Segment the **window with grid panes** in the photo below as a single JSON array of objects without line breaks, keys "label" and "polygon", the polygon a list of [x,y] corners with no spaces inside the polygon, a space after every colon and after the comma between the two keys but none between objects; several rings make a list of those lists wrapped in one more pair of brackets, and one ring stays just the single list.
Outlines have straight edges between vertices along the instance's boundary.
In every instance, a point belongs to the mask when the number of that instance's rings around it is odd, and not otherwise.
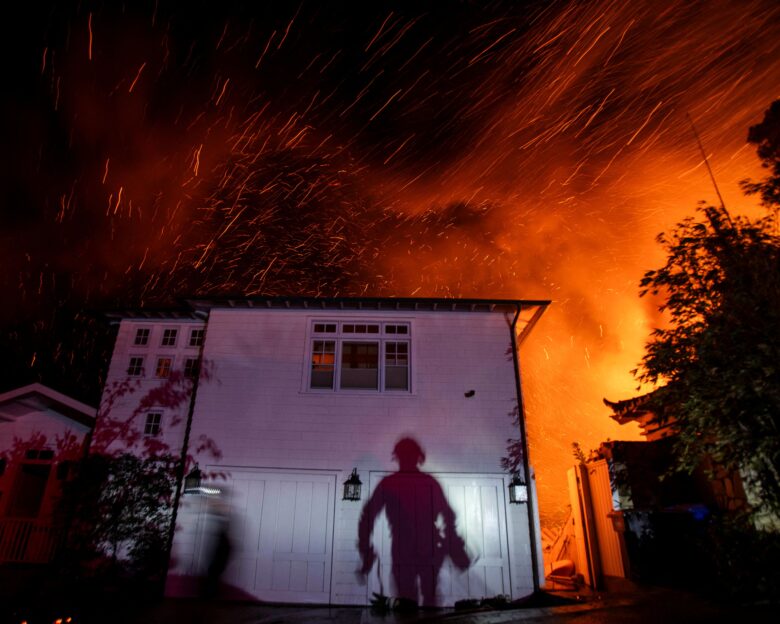
[{"label": "window with grid panes", "polygon": [[400,323],[349,321],[343,322],[329,321],[317,321],[312,324],[311,361],[309,388],[315,390],[402,391],[408,392],[410,388],[410,323]]},{"label": "window with grid panes", "polygon": [[186,358],[184,368],[184,374],[186,378],[195,379],[198,375],[199,367],[198,362],[198,358]]},{"label": "window with grid panes", "polygon": [[144,357],[140,356],[134,356],[130,358],[127,373],[130,376],[143,376],[144,372]]},{"label": "window with grid panes", "polygon": [[144,435],[151,436],[155,436],[159,434],[161,429],[162,412],[147,412],[144,428]]},{"label": "window with grid panes", "polygon": [[205,331],[204,329],[193,329],[190,331],[189,344],[190,347],[197,347],[202,346],[204,337]]},{"label": "window with grid panes", "polygon": [[164,329],[162,338],[161,342],[161,346],[175,346],[177,338],[178,330],[176,329]]},{"label": "window with grid panes", "polygon": [[172,358],[168,357],[160,357],[157,361],[155,376],[159,378],[165,378],[169,377],[171,372],[172,366]]},{"label": "window with grid panes", "polygon": [[134,342],[134,346],[144,346],[148,344],[150,332],[150,328],[138,328],[135,335]]}]

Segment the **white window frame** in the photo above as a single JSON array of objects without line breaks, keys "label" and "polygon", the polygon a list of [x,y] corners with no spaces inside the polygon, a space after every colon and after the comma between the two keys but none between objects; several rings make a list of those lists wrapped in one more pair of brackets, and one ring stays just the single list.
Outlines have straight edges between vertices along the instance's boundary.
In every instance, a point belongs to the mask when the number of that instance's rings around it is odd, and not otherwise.
[{"label": "white window frame", "polygon": [[[196,356],[190,357],[185,357],[183,361],[182,368],[182,373],[185,379],[195,379],[199,377],[200,363],[200,358]],[[188,373],[187,368],[187,364],[191,361],[194,363],[190,372],[191,374]]]},{"label": "white window frame", "polygon": [[[148,346],[151,336],[151,328],[147,327],[136,327],[135,332],[133,336],[133,346],[138,347],[143,347]],[[139,338],[143,335],[143,342],[139,342]],[[142,334],[143,331],[146,334]]]},{"label": "white window frame", "polygon": [[[396,320],[359,318],[337,319],[329,317],[321,319],[309,319],[307,331],[307,343],[303,392],[307,393],[344,394],[357,394],[364,395],[387,394],[395,396],[405,396],[414,394],[413,379],[413,324],[411,319]],[[377,388],[341,388],[343,346],[345,342],[378,343],[378,379]],[[333,384],[331,388],[315,388],[311,387],[313,349],[315,341],[335,341]],[[386,388],[386,343],[407,343],[407,389]],[[374,333],[343,332],[344,325],[378,325],[378,332]],[[389,334],[384,330],[388,326],[405,326],[407,333]],[[315,332],[315,326],[335,326],[335,332]]]},{"label": "white window frame", "polygon": [[[205,327],[197,327],[195,328],[191,328],[189,332],[189,336],[187,346],[195,348],[202,346],[205,339]],[[194,336],[198,336],[198,337],[193,344]],[[197,331],[200,334],[196,334]]]},{"label": "white window frame", "polygon": [[[163,410],[151,410],[146,413],[144,424],[143,436],[147,437],[159,437],[162,433],[162,428]],[[152,432],[148,432],[147,429],[151,427],[156,427],[156,431]],[[157,416],[156,422],[154,422],[153,416]]]},{"label": "white window frame", "polygon": [[[154,376],[158,379],[166,379],[170,377],[174,369],[175,360],[172,355],[160,355],[156,357]],[[160,361],[165,359],[169,360],[169,365],[167,371],[167,375],[159,375],[160,369]]]},{"label": "white window frame", "polygon": [[[165,348],[176,348],[179,338],[180,328],[178,327],[162,327],[162,333],[160,337],[160,347]],[[168,332],[175,332],[173,338],[173,344],[166,344],[166,340]]]},{"label": "white window frame", "polygon": [[[145,377],[145,373],[146,357],[143,355],[131,354],[128,360],[128,364],[125,370],[126,376],[138,378],[139,377]],[[140,360],[140,367],[139,372],[135,373],[131,373],[131,367],[133,363],[133,360]]]}]

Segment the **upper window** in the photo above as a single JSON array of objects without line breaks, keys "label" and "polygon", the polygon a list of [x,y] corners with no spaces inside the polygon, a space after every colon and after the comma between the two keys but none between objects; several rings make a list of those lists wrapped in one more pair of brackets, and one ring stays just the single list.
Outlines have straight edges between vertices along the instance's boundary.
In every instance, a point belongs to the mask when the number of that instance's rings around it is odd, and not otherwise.
[{"label": "upper window", "polygon": [[130,376],[144,376],[144,358],[141,356],[135,356],[130,358],[127,373]]},{"label": "upper window", "polygon": [[175,346],[177,338],[178,330],[176,329],[164,329],[162,338],[161,342],[161,346]]},{"label": "upper window", "polygon": [[150,332],[150,328],[137,328],[134,341],[134,345],[139,346],[144,346],[148,344]]},{"label": "upper window", "polygon": [[311,357],[309,376],[309,389],[320,390],[410,391],[410,325],[406,323],[328,322],[317,322],[312,324]]},{"label": "upper window", "polygon": [[189,346],[193,347],[197,347],[202,346],[204,337],[205,331],[204,329],[193,329],[190,331]]}]

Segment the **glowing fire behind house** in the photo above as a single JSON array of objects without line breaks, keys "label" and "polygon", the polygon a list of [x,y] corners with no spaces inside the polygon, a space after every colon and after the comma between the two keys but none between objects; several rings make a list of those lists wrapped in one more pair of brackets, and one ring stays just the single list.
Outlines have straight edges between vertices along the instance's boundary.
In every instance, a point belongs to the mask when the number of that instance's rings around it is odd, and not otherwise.
[{"label": "glowing fire behind house", "polygon": [[[40,331],[56,332],[51,309],[153,304],[196,293],[553,298],[554,303],[521,353],[531,449],[544,517],[554,522],[566,505],[565,468],[571,461],[571,442],[590,448],[607,438],[637,436],[614,425],[600,399],[628,397],[636,391],[632,375],[651,327],[660,322],[656,302],[637,298],[641,274],[663,259],[654,236],[691,212],[698,200],[716,201],[685,115],[695,120],[726,202],[735,210],[756,210],[739,192],[739,180],[762,175],[754,153],[745,143],[746,131],[780,93],[780,7],[774,2],[603,1],[598,3],[545,2],[366,7],[332,7],[316,2],[230,12],[169,3],[53,3],[48,13],[20,17],[18,59],[5,84],[17,96],[5,105],[14,152],[3,173],[3,286],[19,303],[3,313],[8,324],[32,318]],[[56,339],[50,353],[27,352],[23,364],[35,368],[43,358],[78,367],[79,352]]]}]

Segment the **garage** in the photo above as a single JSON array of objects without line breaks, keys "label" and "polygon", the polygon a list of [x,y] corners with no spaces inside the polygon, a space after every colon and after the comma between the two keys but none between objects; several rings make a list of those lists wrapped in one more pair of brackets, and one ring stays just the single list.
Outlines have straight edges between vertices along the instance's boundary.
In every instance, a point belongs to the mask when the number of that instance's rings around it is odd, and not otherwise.
[{"label": "garage", "polygon": [[400,595],[430,606],[449,606],[462,599],[488,597],[511,594],[503,480],[501,476],[479,475],[371,472],[370,485],[372,494],[362,521],[363,529],[369,524],[373,525],[371,541],[378,560],[370,574],[369,591],[394,596]]},{"label": "garage", "polygon": [[237,589],[261,601],[301,603],[328,603],[330,594],[334,516],[335,475],[321,472],[289,471],[272,471],[230,468],[228,484],[230,494],[232,555],[223,580]]}]

